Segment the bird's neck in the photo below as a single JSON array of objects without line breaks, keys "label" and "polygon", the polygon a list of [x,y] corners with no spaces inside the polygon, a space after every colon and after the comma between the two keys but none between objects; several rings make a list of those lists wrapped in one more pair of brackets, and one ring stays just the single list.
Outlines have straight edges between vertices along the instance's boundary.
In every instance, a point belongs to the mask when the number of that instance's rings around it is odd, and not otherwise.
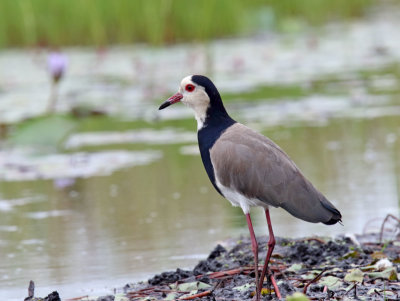
[{"label": "bird's neck", "polygon": [[214,174],[211,162],[210,155],[210,150],[219,137],[221,136],[223,132],[231,126],[236,123],[228,114],[224,107],[221,99],[218,94],[214,96],[206,109],[202,111],[204,114],[196,114],[196,118],[198,123],[198,139],[199,147],[203,163],[209,176],[211,181],[214,185],[218,191],[219,191],[215,184]]},{"label": "bird's neck", "polygon": [[205,128],[209,127],[211,131],[215,131],[224,130],[235,122],[229,115],[226,110],[222,103],[219,97],[218,101],[214,101],[209,104],[208,107],[195,109],[195,117],[197,121],[197,126],[198,132]]}]

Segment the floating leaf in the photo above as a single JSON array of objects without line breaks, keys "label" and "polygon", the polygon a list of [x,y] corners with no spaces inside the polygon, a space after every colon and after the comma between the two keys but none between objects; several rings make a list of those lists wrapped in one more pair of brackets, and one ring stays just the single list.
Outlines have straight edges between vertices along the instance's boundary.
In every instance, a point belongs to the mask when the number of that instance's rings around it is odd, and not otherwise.
[{"label": "floating leaf", "polygon": [[191,282],[179,284],[177,287],[177,290],[182,292],[183,291],[185,292],[190,291],[202,289],[206,289],[211,287],[211,286],[205,283],[198,281],[194,281],[196,282]]},{"label": "floating leaf", "polygon": [[299,271],[303,268],[303,265],[299,263],[294,263],[296,264],[292,264],[286,271],[289,272],[293,272],[295,273]]},{"label": "floating leaf", "polygon": [[308,301],[310,300],[307,296],[302,293],[298,292],[296,292],[292,295],[287,297],[287,301]]},{"label": "floating leaf", "polygon": [[364,271],[375,271],[376,269],[375,265],[369,265],[371,266],[360,267],[361,270]]},{"label": "floating leaf", "polygon": [[358,269],[353,269],[345,275],[344,280],[348,282],[356,282],[361,283],[363,279],[364,275],[364,274],[361,270],[357,268]]},{"label": "floating leaf", "polygon": [[322,270],[313,270],[311,271],[310,271],[306,274],[305,275],[301,275],[301,278],[307,280],[307,279],[311,280],[315,278],[316,276],[322,272]]},{"label": "floating leaf", "polygon": [[341,279],[337,277],[331,276],[325,276],[327,277],[322,277],[320,281],[319,282],[320,285],[324,286],[326,285],[330,290],[334,290],[340,287],[342,284],[343,283]]},{"label": "floating leaf", "polygon": [[342,272],[343,270],[337,267],[336,267],[332,269],[330,269],[331,274],[332,273],[337,272]]},{"label": "floating leaf", "polygon": [[162,300],[176,300],[178,296],[178,294],[176,293],[170,293]]},{"label": "floating leaf", "polygon": [[397,272],[395,267],[389,267],[384,270],[385,271],[368,273],[368,276],[372,279],[380,278],[394,281],[397,280],[398,280]]},{"label": "floating leaf", "polygon": [[383,290],[379,288],[372,288],[368,290],[367,295],[370,295],[378,293],[382,295],[390,296],[394,296],[395,294],[395,293],[389,290]]},{"label": "floating leaf", "polygon": [[171,289],[176,290],[177,288],[177,283],[173,283],[168,285]]},{"label": "floating leaf", "polygon": [[206,289],[211,287],[212,286],[203,282],[198,282],[198,286],[197,284],[198,289]]},{"label": "floating leaf", "polygon": [[126,297],[125,294],[116,294],[115,297],[114,301],[129,301],[129,298]]},{"label": "floating leaf", "polygon": [[76,126],[76,122],[73,119],[61,116],[52,115],[27,121],[27,122],[20,126],[10,140],[11,143],[15,145],[23,145],[46,147],[46,148],[53,147],[53,148],[58,147],[60,143],[72,129]]},{"label": "floating leaf", "polygon": [[347,292],[353,289],[357,284],[355,283],[350,285],[344,290]]}]

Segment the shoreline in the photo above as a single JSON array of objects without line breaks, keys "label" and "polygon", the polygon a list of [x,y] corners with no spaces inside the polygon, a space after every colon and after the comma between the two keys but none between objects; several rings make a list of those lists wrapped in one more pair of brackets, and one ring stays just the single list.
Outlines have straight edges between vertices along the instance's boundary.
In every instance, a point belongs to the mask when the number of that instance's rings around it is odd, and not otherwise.
[{"label": "shoreline", "polygon": [[[372,234],[339,236],[335,238],[311,237],[297,239],[277,238],[277,242],[272,258],[270,267],[276,279],[284,300],[296,292],[305,293],[309,300],[329,298],[358,298],[362,300],[375,300],[384,296],[388,300],[398,300],[400,296],[400,236],[389,241],[379,242],[379,233]],[[115,293],[105,296],[84,296],[68,299],[64,299],[55,292],[50,293],[46,298],[29,297],[25,301],[108,301],[149,300],[251,300],[254,295],[255,288],[254,281],[254,266],[250,240],[246,237],[238,241],[230,240],[226,242],[226,246],[217,245],[207,258],[201,261],[191,270],[178,269],[174,271],[163,272],[145,281],[127,284],[121,288],[115,289]],[[277,299],[271,285],[265,280],[263,288],[263,300]],[[259,268],[261,268],[266,252],[266,238],[259,238]]]}]

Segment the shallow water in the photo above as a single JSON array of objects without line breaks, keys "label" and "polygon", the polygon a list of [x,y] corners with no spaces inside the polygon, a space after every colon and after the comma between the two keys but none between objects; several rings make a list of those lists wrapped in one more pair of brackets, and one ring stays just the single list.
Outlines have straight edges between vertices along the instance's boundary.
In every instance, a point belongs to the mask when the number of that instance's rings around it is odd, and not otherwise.
[{"label": "shallow water", "polygon": [[[71,106],[82,105],[104,109],[112,117],[91,117],[79,119],[64,115],[23,121],[25,117],[41,115],[46,106],[48,81],[40,59],[44,55],[21,51],[0,53],[0,77],[0,123],[11,123],[9,138],[0,143],[0,253],[3,258],[0,268],[0,296],[8,300],[25,298],[29,279],[36,282],[36,296],[46,295],[52,290],[58,290],[63,298],[105,293],[128,282],[145,279],[155,273],[168,269],[191,267],[218,243],[228,238],[248,234],[245,218],[240,209],[233,207],[215,192],[204,171],[196,146],[196,125],[189,110],[177,105],[159,113],[158,104],[175,89],[181,77],[189,73],[203,73],[207,68],[207,53],[211,52],[212,70],[218,86],[226,95],[226,105],[232,116],[269,136],[287,152],[307,176],[342,212],[344,226],[303,223],[279,209],[272,209],[272,220],[276,235],[293,237],[361,232],[377,229],[382,218],[388,213],[399,214],[400,160],[400,69],[397,61],[400,57],[400,42],[396,16],[387,12],[379,12],[369,19],[346,25],[335,25],[312,37],[319,41],[310,48],[310,34],[287,38],[275,37],[216,42],[206,46],[183,45],[164,49],[151,49],[144,47],[111,49],[103,56],[90,50],[68,49],[71,65],[60,90],[59,111],[68,112]],[[266,235],[267,229],[261,210],[253,210],[256,235]],[[257,92],[258,87],[283,86],[279,95],[270,96],[267,89]],[[294,95],[292,86],[299,87],[300,95]],[[385,54],[377,50],[377,46],[385,48]],[[25,68],[23,77],[17,73]]]},{"label": "shallow water", "polygon": [[[7,259],[1,266],[2,287],[15,296],[24,296],[25,287],[30,279],[34,279],[39,292],[45,293],[51,289],[59,289],[64,296],[75,296],[87,293],[81,289],[93,288],[97,293],[104,286],[111,288],[129,281],[143,279],[155,272],[178,267],[189,267],[205,256],[216,243],[232,236],[247,235],[246,222],[240,209],[232,207],[214,191],[207,179],[198,155],[181,155],[178,145],[160,147],[165,157],[148,165],[123,168],[109,176],[96,176],[71,180],[12,181],[0,183],[2,195],[0,204],[1,228],[1,251]],[[310,126],[278,127],[264,131],[287,151],[317,187],[329,197],[343,213],[344,226],[315,225],[299,221],[278,209],[272,209],[272,220],[276,235],[295,237],[306,235],[333,235],[349,232],[361,233],[368,220],[382,218],[388,213],[397,213],[399,209],[399,151],[400,119],[396,116],[369,119],[337,119],[324,126]],[[253,210],[257,235],[266,235],[267,228],[261,211]]]}]

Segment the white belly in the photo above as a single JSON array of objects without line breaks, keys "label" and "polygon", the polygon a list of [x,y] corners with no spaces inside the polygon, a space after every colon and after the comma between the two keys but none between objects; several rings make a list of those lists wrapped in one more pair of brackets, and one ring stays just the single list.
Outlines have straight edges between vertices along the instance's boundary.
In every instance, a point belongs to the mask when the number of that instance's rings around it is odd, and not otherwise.
[{"label": "white belly", "polygon": [[264,208],[268,208],[267,204],[257,199],[254,199],[248,198],[237,191],[229,187],[227,187],[221,184],[217,178],[216,179],[216,184],[219,189],[226,199],[230,201],[232,205],[236,207],[240,206],[245,214],[249,213],[250,211],[250,207],[254,207],[258,206]]}]

